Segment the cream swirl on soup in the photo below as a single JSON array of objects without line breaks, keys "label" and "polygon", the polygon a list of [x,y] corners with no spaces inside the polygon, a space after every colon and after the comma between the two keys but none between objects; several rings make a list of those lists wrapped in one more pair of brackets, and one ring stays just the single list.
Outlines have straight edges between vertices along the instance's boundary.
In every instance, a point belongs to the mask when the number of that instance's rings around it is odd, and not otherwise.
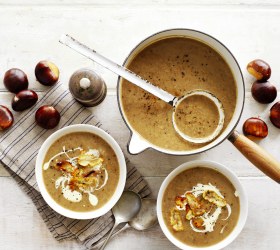
[{"label": "cream swirl on soup", "polygon": [[213,245],[227,237],[232,232],[238,220],[240,208],[239,201],[235,188],[229,180],[223,175],[215,170],[198,166],[193,168],[185,170],[176,176],[169,183],[164,193],[162,204],[162,211],[164,220],[167,227],[174,237],[188,245],[199,247]]},{"label": "cream swirl on soup", "polygon": [[[72,202],[80,202],[82,199],[82,192],[87,193],[89,201],[92,206],[96,206],[98,204],[98,200],[97,196],[93,194],[95,190],[99,190],[105,186],[108,180],[108,172],[103,164],[103,160],[100,156],[100,152],[96,149],[90,149],[87,151],[80,147],[73,149],[66,150],[65,145],[62,151],[51,158],[49,161],[44,164],[43,168],[46,172],[50,166],[54,169],[60,171],[63,175],[56,179],[55,184],[55,188],[57,189],[61,188],[62,193],[64,198]],[[65,156],[67,160],[59,160],[58,157],[61,156]],[[103,172],[105,176],[105,180],[101,180],[101,175]],[[75,154],[71,158],[69,155],[69,153]],[[78,155],[74,153],[79,152]],[[51,165],[52,161],[55,163]]]},{"label": "cream swirl on soup", "polygon": [[[171,213],[170,220],[172,226],[175,231],[179,231],[183,230],[183,227],[177,227],[178,222],[179,218],[175,221],[171,218],[174,218],[174,214],[177,211],[175,210],[186,211],[186,219],[188,220],[193,231],[201,233],[211,232],[214,231],[214,227],[222,211],[222,207],[226,207],[228,212],[227,217],[222,220],[227,220],[231,214],[231,208],[218,188],[214,186],[210,183],[206,185],[199,183],[191,189],[191,190],[187,191],[182,195],[176,197],[175,199],[176,209],[173,209],[171,209]],[[206,202],[212,204],[207,206]]]},{"label": "cream swirl on soup", "polygon": [[58,139],[49,149],[46,155],[43,167],[43,176],[45,185],[49,193],[56,202],[68,209],[76,211],[86,211],[95,210],[101,207],[111,198],[115,191],[119,178],[119,166],[117,157],[110,145],[100,137],[90,133],[79,132],[69,134]]}]

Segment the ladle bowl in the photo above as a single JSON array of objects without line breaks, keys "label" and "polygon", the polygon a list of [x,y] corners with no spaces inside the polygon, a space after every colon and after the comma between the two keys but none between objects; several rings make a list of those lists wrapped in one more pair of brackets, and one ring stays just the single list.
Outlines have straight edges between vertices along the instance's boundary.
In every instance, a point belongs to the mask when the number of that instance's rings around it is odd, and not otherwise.
[{"label": "ladle bowl", "polygon": [[[206,143],[210,141],[211,141],[218,136],[223,128],[225,116],[224,113],[224,109],[222,104],[216,96],[209,92],[204,90],[195,90],[189,92],[183,96],[177,99],[176,103],[174,105],[172,116],[172,122],[175,129],[178,134],[184,139],[190,142],[195,143]],[[192,96],[202,96],[206,97],[214,103],[218,111],[219,115],[219,120],[215,129],[211,134],[204,137],[193,137],[183,132],[179,127],[176,121],[176,119],[177,109],[182,102],[186,100]]]}]

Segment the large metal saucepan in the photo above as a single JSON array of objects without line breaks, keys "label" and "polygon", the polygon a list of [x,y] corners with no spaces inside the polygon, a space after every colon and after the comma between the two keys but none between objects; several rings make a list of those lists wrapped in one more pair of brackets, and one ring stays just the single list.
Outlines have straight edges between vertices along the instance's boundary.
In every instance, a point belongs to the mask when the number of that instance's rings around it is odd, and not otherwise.
[{"label": "large metal saucepan", "polygon": [[153,144],[144,138],[132,127],[127,118],[122,105],[121,94],[122,85],[120,76],[119,78],[117,87],[119,108],[123,118],[131,133],[131,137],[128,146],[128,151],[132,154],[138,154],[149,148],[152,148],[161,152],[174,155],[191,155],[203,152],[216,146],[221,143],[226,139],[229,139],[237,149],[264,173],[279,183],[280,183],[280,163],[259,146],[234,130],[239,120],[243,110],[245,94],[244,81],[239,65],[232,53],[220,42],[211,36],[199,31],[187,29],[172,29],[168,30],[162,31],[150,36],[138,44],[131,52],[126,59],[123,65],[128,66],[135,56],[148,45],[158,40],[175,36],[192,38],[203,42],[211,47],[221,55],[230,67],[236,81],[237,87],[237,92],[236,107],[231,121],[221,135],[205,146],[201,147],[201,148],[189,151],[178,151],[166,149]]}]

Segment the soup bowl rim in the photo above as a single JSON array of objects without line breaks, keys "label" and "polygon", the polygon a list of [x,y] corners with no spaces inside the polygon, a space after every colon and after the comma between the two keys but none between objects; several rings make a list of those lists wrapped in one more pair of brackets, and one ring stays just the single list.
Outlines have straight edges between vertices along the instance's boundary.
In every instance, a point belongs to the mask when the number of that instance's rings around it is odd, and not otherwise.
[{"label": "soup bowl rim", "polygon": [[[35,169],[36,180],[41,194],[48,205],[54,210],[58,213],[66,217],[76,219],[90,219],[99,217],[103,215],[109,211],[116,203],[119,199],[124,189],[126,180],[126,163],[125,158],[122,151],[120,147],[113,137],[103,130],[95,126],[87,124],[77,124],[64,127],[58,130],[48,137],[46,141],[42,145],[39,150],[36,160]],[[111,198],[101,207],[95,210],[82,212],[70,210],[62,206],[55,201],[48,192],[43,179],[43,167],[44,159],[48,150],[55,141],[63,136],[78,132],[88,132],[98,136],[108,143],[115,153],[117,157],[119,165],[119,171],[120,171],[118,183],[115,191]]]},{"label": "soup bowl rim", "polygon": [[[227,246],[234,240],[235,240],[242,230],[245,225],[247,219],[248,213],[248,202],[246,193],[240,181],[234,172],[225,166],[219,163],[213,161],[203,160],[196,160],[194,161],[186,162],[180,165],[176,168],[166,177],[161,185],[157,198],[157,213],[159,224],[163,232],[168,239],[176,246],[182,249],[187,250],[201,249],[206,250],[214,250],[221,249]],[[181,173],[186,170],[191,169],[196,167],[200,167],[212,169],[217,171],[225,176],[232,183],[236,190],[238,195],[240,204],[240,208],[238,220],[233,230],[227,237],[220,241],[212,245],[208,246],[200,246],[198,247],[186,244],[177,239],[169,230],[166,224],[165,224],[162,212],[162,203],[165,191],[172,180]]]}]

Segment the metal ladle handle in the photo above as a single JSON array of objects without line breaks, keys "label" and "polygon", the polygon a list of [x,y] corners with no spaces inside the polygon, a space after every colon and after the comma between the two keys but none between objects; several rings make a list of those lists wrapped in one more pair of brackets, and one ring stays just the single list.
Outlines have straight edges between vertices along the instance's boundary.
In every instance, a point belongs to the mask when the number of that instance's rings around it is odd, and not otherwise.
[{"label": "metal ladle handle", "polygon": [[72,37],[65,34],[61,36],[59,41],[63,44],[71,48],[77,52],[85,56],[120,76],[133,83],[139,87],[145,90],[159,98],[165,102],[173,106],[173,102],[178,98],[165,91],[149,82],[149,81],[145,80],[128,69],[122,66],[117,64],[109,59],[101,55],[94,50],[89,48],[85,45],[76,40]]}]

